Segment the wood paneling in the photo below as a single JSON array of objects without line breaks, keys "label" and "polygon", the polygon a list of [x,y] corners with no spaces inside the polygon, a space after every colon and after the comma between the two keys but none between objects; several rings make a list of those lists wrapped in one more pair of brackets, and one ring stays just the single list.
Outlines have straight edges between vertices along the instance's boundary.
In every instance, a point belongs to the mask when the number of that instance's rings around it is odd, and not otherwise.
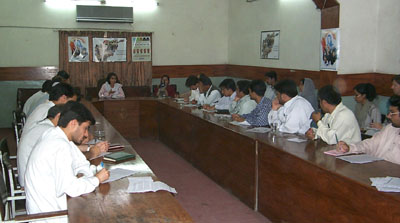
[{"label": "wood paneling", "polygon": [[49,80],[54,76],[56,75],[58,71],[58,67],[50,66],[45,66],[43,67],[0,67],[0,81],[15,81],[36,80]]},{"label": "wood paneling", "polygon": [[325,8],[321,10],[321,29],[338,28],[339,28],[339,23],[340,7],[339,5],[328,8]]},{"label": "wood paneling", "polygon": [[345,96],[354,95],[354,93],[353,89],[357,84],[362,83],[370,83],[374,85],[377,91],[377,94],[386,96],[390,96],[394,94],[391,88],[392,80],[392,78],[395,76],[390,74],[372,73],[363,73],[361,74],[339,75],[337,76],[338,80],[343,80],[341,81],[345,83],[344,89],[345,91],[341,94]]},{"label": "wood paneling", "polygon": [[167,75],[172,78],[180,78],[187,77],[190,75],[197,75],[201,73],[203,73],[208,76],[226,76],[226,71],[227,65],[222,64],[216,65],[186,65],[164,66],[153,66],[152,71],[153,69],[153,78],[161,78],[163,74],[164,75]]},{"label": "wood paneling", "polygon": [[318,9],[323,9],[337,6],[340,4],[335,0],[313,0],[313,1]]}]

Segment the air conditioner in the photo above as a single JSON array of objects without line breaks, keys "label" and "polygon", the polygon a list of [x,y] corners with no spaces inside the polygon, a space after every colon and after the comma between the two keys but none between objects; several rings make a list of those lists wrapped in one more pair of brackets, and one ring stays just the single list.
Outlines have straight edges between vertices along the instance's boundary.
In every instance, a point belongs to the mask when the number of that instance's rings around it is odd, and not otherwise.
[{"label": "air conditioner", "polygon": [[93,6],[81,5],[77,5],[76,8],[77,13],[76,22],[105,22],[126,23],[133,23],[133,7],[123,7],[101,6]]}]

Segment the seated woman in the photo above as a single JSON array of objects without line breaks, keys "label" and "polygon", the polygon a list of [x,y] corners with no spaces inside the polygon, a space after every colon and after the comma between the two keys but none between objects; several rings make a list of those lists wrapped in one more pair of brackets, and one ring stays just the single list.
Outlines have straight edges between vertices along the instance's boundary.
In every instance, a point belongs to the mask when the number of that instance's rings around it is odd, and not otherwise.
[{"label": "seated woman", "polygon": [[318,108],[318,105],[316,92],[315,87],[313,81],[309,78],[304,78],[300,80],[299,89],[300,92],[299,95],[306,99],[312,106],[317,112]]},{"label": "seated woman", "polygon": [[160,84],[157,88],[154,89],[154,95],[159,96],[163,96],[176,97],[176,90],[175,86],[170,85],[170,79],[168,75],[164,75],[161,77]]},{"label": "seated woman", "polygon": [[357,103],[356,105],[355,114],[356,117],[361,130],[364,130],[369,127],[373,123],[381,123],[381,114],[379,110],[376,105],[372,102],[376,97],[376,93],[375,88],[372,84],[368,83],[363,83],[355,86],[353,90],[354,90],[355,94],[354,98]]},{"label": "seated woman", "polygon": [[106,81],[102,86],[99,92],[99,98],[114,98],[112,99],[119,98],[125,98],[125,95],[122,88],[122,85],[119,83],[117,75],[114,73],[112,72],[107,75]]}]

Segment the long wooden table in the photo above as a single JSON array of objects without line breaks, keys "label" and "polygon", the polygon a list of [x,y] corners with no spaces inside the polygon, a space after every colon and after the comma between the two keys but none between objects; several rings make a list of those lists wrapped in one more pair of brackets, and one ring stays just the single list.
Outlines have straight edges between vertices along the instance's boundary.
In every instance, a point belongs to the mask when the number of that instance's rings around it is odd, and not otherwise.
[{"label": "long wooden table", "polygon": [[138,98],[128,98],[124,100],[102,101],[94,102],[95,106],[102,110],[107,119],[125,116],[126,120],[121,119],[115,120],[115,128],[136,133],[133,137],[156,137],[249,206],[260,212],[274,222],[400,222],[400,194],[379,192],[370,185],[369,177],[400,176],[400,166],[386,161],[379,161],[367,164],[351,164],[322,153],[333,148],[320,141],[309,141],[301,143],[289,142],[288,138],[304,136],[279,133],[267,133],[263,134],[247,132],[247,128],[231,125],[227,119],[217,117],[212,113],[205,112],[195,108],[184,107],[170,99]]},{"label": "long wooden table", "polygon": [[[145,193],[127,193],[126,190],[129,181],[125,178],[114,182],[102,184],[93,192],[82,196],[68,199],[68,214],[69,222],[95,223],[100,222],[133,222],[137,223],[142,222],[192,222],[191,218],[172,195],[168,192],[164,191]],[[91,103],[84,103],[93,113],[97,123],[98,121],[106,133],[106,139],[111,143],[117,143],[125,145],[125,150],[136,155],[136,159],[118,164],[105,164],[106,169],[121,168],[137,171],[133,176],[150,176],[157,179],[151,170],[131,146],[97,110]],[[95,161],[100,162],[101,158]]]}]

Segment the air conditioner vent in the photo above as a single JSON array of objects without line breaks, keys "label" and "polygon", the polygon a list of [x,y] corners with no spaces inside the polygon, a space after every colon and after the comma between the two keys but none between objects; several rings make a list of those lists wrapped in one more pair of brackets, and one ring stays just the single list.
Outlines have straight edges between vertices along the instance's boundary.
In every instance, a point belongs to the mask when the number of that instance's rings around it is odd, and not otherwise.
[{"label": "air conditioner vent", "polygon": [[76,8],[77,13],[76,22],[104,22],[125,23],[133,23],[133,7],[122,7],[100,6],[95,6],[77,5]]}]

